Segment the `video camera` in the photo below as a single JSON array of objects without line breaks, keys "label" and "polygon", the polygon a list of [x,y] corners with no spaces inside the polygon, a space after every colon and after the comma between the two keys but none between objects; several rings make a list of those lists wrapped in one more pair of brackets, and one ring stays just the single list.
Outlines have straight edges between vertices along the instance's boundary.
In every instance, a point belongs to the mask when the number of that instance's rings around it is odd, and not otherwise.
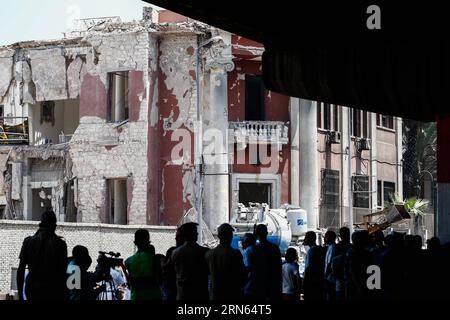
[{"label": "video camera", "polygon": [[111,251],[109,252],[99,251],[99,256],[97,260],[98,264],[98,266],[97,266],[101,273],[102,277],[108,279],[110,276],[110,269],[119,266],[123,265],[123,259],[118,257],[120,257],[120,253],[116,253]]}]

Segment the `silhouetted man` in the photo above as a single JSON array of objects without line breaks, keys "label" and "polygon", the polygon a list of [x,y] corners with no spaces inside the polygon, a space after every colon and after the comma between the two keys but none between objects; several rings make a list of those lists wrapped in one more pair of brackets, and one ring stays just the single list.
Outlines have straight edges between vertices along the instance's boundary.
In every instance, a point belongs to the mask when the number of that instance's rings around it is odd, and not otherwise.
[{"label": "silhouetted man", "polygon": [[161,300],[162,298],[161,291],[159,286],[160,282],[160,263],[155,254],[155,250],[154,246],[150,244],[150,236],[148,230],[140,229],[135,232],[135,238],[134,242],[138,250],[134,255],[130,257],[125,261],[125,265],[128,275],[131,292],[131,300]]},{"label": "silhouetted man", "polygon": [[326,296],[327,300],[332,301],[336,300],[336,281],[334,276],[332,272],[332,260],[336,255],[337,251],[336,246],[336,239],[337,237],[335,231],[329,230],[325,233],[324,240],[326,246],[325,249],[325,254],[324,277],[324,281]]},{"label": "silhouetted man", "polygon": [[332,271],[335,279],[336,285],[336,300],[344,300],[347,283],[347,279],[345,277],[345,270],[346,256],[348,251],[351,247],[350,238],[350,229],[347,227],[341,227],[339,230],[339,236],[340,240],[336,246],[336,254],[331,263],[332,267]]},{"label": "silhouetted man", "polygon": [[173,251],[172,258],[174,265],[177,278],[177,300],[185,300],[196,301],[209,300],[208,285],[208,267],[205,259],[205,255],[208,249],[197,244],[197,239],[198,235],[197,228],[198,224],[191,222],[180,225],[181,236],[186,242],[181,246]]},{"label": "silhouetted man", "polygon": [[242,255],[239,250],[231,248],[231,244],[234,230],[230,224],[224,223],[218,227],[218,236],[220,243],[217,247],[211,250],[206,253],[206,259],[211,276],[212,288],[210,295],[211,299],[221,301],[228,300],[239,299],[241,295],[241,290],[245,282],[246,274]]},{"label": "silhouetted man", "polygon": [[324,300],[324,266],[325,262],[324,255],[324,249],[320,246],[316,245],[316,239],[317,237],[314,231],[308,231],[305,235],[303,243],[304,246],[308,246],[309,248],[306,254],[305,262],[304,277],[303,286],[304,292],[304,296],[305,300]]},{"label": "silhouetted man", "polygon": [[85,246],[78,245],[73,248],[72,253],[69,264],[67,268],[67,273],[70,277],[72,274],[76,274],[76,269],[78,266],[80,273],[80,282],[81,288],[74,288],[70,289],[69,294],[69,300],[95,300],[100,292],[101,289],[96,289],[96,283],[102,280],[99,273],[87,272],[92,262],[88,249]]},{"label": "silhouetted man", "polygon": [[56,226],[56,214],[52,211],[46,211],[42,215],[38,231],[32,236],[25,238],[21,250],[19,258],[20,262],[17,274],[17,283],[19,291],[19,298],[23,300],[23,295],[24,273],[27,266],[29,272],[26,281],[25,289],[27,300],[63,300],[68,299],[68,291],[66,283],[67,253],[67,246],[64,240],[55,234]]},{"label": "silhouetted man", "polygon": [[267,238],[268,233],[267,226],[263,224],[258,224],[255,230],[255,234],[257,239],[257,244],[248,252],[247,263],[247,269],[249,272],[249,280],[246,285],[244,292],[247,299],[258,300],[276,300],[281,299],[282,287],[282,267],[281,254],[278,246],[268,241]]},{"label": "silhouetted man", "polygon": [[367,299],[368,295],[367,278],[368,278],[367,269],[372,262],[372,258],[367,248],[370,242],[370,236],[366,230],[360,230],[362,231],[357,231],[352,234],[352,240],[353,246],[348,250],[345,273],[348,280],[347,283],[347,298],[353,300]]},{"label": "silhouetted man", "polygon": [[181,232],[178,228],[175,235],[175,239],[176,245],[169,248],[166,253],[166,256],[162,264],[163,287],[164,295],[164,300],[168,301],[172,301],[176,300],[176,294],[177,290],[176,285],[176,275],[174,266],[172,258],[172,254],[174,250],[184,244],[184,240],[181,236]]}]

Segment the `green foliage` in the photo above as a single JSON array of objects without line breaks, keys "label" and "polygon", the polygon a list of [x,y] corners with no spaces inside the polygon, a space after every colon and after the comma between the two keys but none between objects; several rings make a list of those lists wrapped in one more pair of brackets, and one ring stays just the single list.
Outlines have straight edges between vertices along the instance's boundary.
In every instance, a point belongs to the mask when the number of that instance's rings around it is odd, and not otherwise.
[{"label": "green foliage", "polygon": [[419,216],[423,217],[426,212],[427,212],[429,201],[424,199],[421,199],[414,197],[409,198],[403,201],[399,196],[398,194],[390,194],[389,197],[390,201],[384,206],[389,207],[393,205],[404,205],[404,206],[407,211],[412,217],[416,217]]}]

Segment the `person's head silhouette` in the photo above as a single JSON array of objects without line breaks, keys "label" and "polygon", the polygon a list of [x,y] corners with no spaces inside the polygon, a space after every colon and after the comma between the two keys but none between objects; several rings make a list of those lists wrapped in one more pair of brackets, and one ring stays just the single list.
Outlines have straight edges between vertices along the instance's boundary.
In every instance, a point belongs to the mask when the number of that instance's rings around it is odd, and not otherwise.
[{"label": "person's head silhouette", "polygon": [[255,234],[258,241],[259,239],[259,242],[263,242],[267,241],[268,230],[266,225],[264,224],[258,224],[255,229]]},{"label": "person's head silhouette", "polygon": [[229,224],[228,223],[224,223],[218,227],[218,237],[220,241],[221,244],[226,246],[230,246],[232,241],[234,228]]},{"label": "person's head silhouette", "polygon": [[144,249],[149,247],[150,243],[150,235],[147,229],[140,229],[135,232],[134,241],[135,245],[139,248],[137,249]]},{"label": "person's head silhouette", "polygon": [[195,243],[197,240],[198,236],[198,232],[197,230],[198,224],[193,222],[189,222],[184,224],[179,227],[180,233],[185,242],[191,243]]},{"label": "person's head silhouette", "polygon": [[41,219],[41,220],[39,224],[39,227],[45,229],[53,231],[57,229],[56,228],[57,221],[55,213],[52,211],[46,211],[42,214]]},{"label": "person's head silhouette", "polygon": [[74,260],[75,264],[79,266],[81,270],[86,271],[90,266],[92,262],[92,260],[90,256],[89,257],[89,252],[87,248],[84,246],[80,245],[76,245],[72,250],[72,257]]}]

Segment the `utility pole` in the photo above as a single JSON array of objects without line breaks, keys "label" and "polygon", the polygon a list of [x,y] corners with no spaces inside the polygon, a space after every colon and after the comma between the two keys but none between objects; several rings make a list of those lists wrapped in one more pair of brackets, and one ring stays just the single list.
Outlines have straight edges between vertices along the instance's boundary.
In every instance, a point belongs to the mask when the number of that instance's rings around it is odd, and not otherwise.
[{"label": "utility pole", "polygon": [[195,151],[196,155],[195,159],[196,191],[196,209],[197,213],[198,233],[198,242],[201,246],[203,244],[202,225],[202,219],[203,221],[202,212],[202,165],[203,159],[202,155],[203,151],[202,138],[202,119],[200,103],[200,64],[201,60],[200,55],[200,50],[201,46],[199,37],[197,37],[197,45],[196,78],[196,87],[197,91],[196,98],[196,123],[197,121],[196,130],[196,136]]},{"label": "utility pole", "polygon": [[352,109],[349,107],[347,107],[348,111],[348,159],[347,157],[348,165],[348,175],[349,183],[348,190],[349,188],[348,209],[348,219],[350,232],[353,233],[353,197],[352,164],[352,142],[351,138],[352,124]]}]

